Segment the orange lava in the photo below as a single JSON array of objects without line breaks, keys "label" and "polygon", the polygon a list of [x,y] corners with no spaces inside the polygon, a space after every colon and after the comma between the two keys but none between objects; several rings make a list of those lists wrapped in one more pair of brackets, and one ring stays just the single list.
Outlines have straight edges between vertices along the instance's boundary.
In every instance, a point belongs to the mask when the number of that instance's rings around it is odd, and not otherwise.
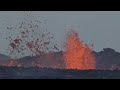
[{"label": "orange lava", "polygon": [[29,48],[33,48],[33,43],[32,42],[28,42],[27,45]]},{"label": "orange lava", "polygon": [[15,44],[20,43],[21,39],[15,39],[14,42],[17,43]]},{"label": "orange lava", "polygon": [[17,62],[15,60],[11,59],[9,59],[9,60],[5,66],[11,67],[12,66],[16,66],[17,64]]},{"label": "orange lava", "polygon": [[70,32],[69,32],[67,36],[67,40],[65,44],[64,60],[66,70],[67,69],[75,69],[84,70],[91,69],[95,69],[96,66],[95,61],[95,57],[92,53],[91,47],[90,49],[88,45],[83,43],[83,42],[79,40],[78,33],[74,32],[76,31],[72,31]]}]

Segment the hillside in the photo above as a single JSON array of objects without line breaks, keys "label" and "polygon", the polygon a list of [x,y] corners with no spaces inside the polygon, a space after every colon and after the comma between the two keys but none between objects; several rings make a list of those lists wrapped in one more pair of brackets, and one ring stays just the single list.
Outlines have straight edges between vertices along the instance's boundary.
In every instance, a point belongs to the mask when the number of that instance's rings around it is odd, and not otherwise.
[{"label": "hillside", "polygon": [[[13,67],[16,64],[20,66],[29,67],[34,66],[45,67],[49,68],[53,67],[58,68],[62,68],[64,67],[63,52],[61,51],[59,52],[57,52],[45,54],[38,56],[32,56],[34,57],[28,56],[18,59],[14,60],[13,65],[14,63]],[[93,51],[94,54],[96,58],[96,69],[102,69],[106,70],[115,69],[120,69],[120,53],[110,48],[104,48],[102,51],[98,52]],[[0,55],[0,64],[2,65],[8,63],[12,63],[9,61],[9,57],[5,55],[1,54]]]}]

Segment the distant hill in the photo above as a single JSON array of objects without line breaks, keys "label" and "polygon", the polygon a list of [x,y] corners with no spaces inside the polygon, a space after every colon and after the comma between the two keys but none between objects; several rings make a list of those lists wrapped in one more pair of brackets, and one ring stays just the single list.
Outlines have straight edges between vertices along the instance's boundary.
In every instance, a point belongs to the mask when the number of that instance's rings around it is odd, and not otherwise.
[{"label": "distant hill", "polygon": [[[14,62],[10,62],[9,57],[5,55],[1,54],[0,55],[0,65],[7,63],[7,64],[9,63],[21,66],[27,67],[34,66],[44,67],[51,68],[49,67],[59,68],[63,68],[64,66],[63,52],[61,51],[59,52],[55,52],[51,53],[43,54],[39,56],[28,56],[18,59],[14,60]],[[120,69],[120,53],[115,51],[114,49],[108,48],[104,48],[102,51],[98,52],[93,51],[94,56],[95,54],[96,60],[96,69],[106,69],[104,70],[108,69],[106,70],[111,69],[118,69],[116,68]]]},{"label": "distant hill", "polygon": [[120,53],[115,51],[114,49],[108,48],[104,48],[103,51],[97,52],[92,52],[95,54],[96,60],[96,68],[99,69],[111,69],[117,67],[115,68],[119,68],[120,66]]},{"label": "distant hill", "polygon": [[[42,66],[45,67],[43,66],[51,67],[55,67],[53,66],[60,68],[64,67],[63,53],[62,51],[60,52],[55,52],[51,54],[41,55],[43,56],[37,56],[31,57],[29,56],[19,59],[18,62],[23,64],[23,65],[27,67],[28,66],[34,65],[38,64],[39,67],[41,64],[41,68]],[[119,68],[120,66],[120,53],[115,51],[114,49],[108,48],[104,48],[102,51],[98,52],[93,51],[94,54],[96,58],[96,69],[108,69],[106,70],[111,69],[116,67],[117,68]]]},{"label": "distant hill", "polygon": [[6,63],[10,57],[2,54],[0,54],[0,64]]},{"label": "distant hill", "polygon": [[64,66],[63,52],[61,51],[62,52],[57,52],[44,54],[37,56],[28,56],[21,58],[17,60],[17,63],[20,64],[25,67],[36,66],[42,67],[46,67],[51,68],[49,67],[59,68],[63,68]]}]

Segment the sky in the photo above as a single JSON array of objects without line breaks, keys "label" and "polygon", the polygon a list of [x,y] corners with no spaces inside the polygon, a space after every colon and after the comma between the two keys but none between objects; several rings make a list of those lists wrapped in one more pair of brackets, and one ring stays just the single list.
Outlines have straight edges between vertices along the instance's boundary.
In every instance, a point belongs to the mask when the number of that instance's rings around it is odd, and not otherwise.
[{"label": "sky", "polygon": [[34,18],[41,20],[42,20],[45,22],[44,27],[46,27],[50,33],[54,34],[55,41],[59,46],[60,49],[62,49],[64,41],[65,41],[67,30],[68,32],[71,28],[78,32],[79,34],[80,39],[89,45],[93,43],[94,43],[94,45],[93,49],[96,51],[100,51],[104,48],[112,48],[119,52],[120,52],[120,12],[118,11],[31,11],[27,12],[19,11],[0,11],[0,52],[6,54],[6,49],[8,46],[8,41],[3,39],[6,35],[7,34],[6,31],[7,26],[13,26],[22,21],[23,20],[25,15],[28,14],[30,15],[31,19]]}]

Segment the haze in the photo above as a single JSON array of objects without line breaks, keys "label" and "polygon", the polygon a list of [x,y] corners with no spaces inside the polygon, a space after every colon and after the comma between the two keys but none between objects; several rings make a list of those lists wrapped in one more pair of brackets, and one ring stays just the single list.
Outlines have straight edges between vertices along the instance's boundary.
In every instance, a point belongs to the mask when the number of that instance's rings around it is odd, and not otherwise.
[{"label": "haze", "polygon": [[28,14],[33,18],[30,19],[35,18],[41,20],[42,20],[45,22],[44,27],[46,27],[50,33],[51,32],[53,35],[54,33],[55,41],[59,46],[60,49],[62,49],[65,38],[66,32],[70,30],[71,28],[77,31],[79,34],[80,39],[84,41],[86,43],[90,45],[90,44],[94,43],[94,48],[92,48],[96,51],[100,51],[104,48],[112,48],[116,50],[116,51],[120,51],[120,35],[119,37],[120,31],[120,12],[118,11],[35,11],[31,12],[15,11],[0,11],[0,53],[2,53],[6,54],[6,50],[8,45],[8,41],[4,40],[3,37],[5,37],[7,33],[6,32],[6,28],[10,26],[14,26],[15,25],[24,19],[25,15]]}]

